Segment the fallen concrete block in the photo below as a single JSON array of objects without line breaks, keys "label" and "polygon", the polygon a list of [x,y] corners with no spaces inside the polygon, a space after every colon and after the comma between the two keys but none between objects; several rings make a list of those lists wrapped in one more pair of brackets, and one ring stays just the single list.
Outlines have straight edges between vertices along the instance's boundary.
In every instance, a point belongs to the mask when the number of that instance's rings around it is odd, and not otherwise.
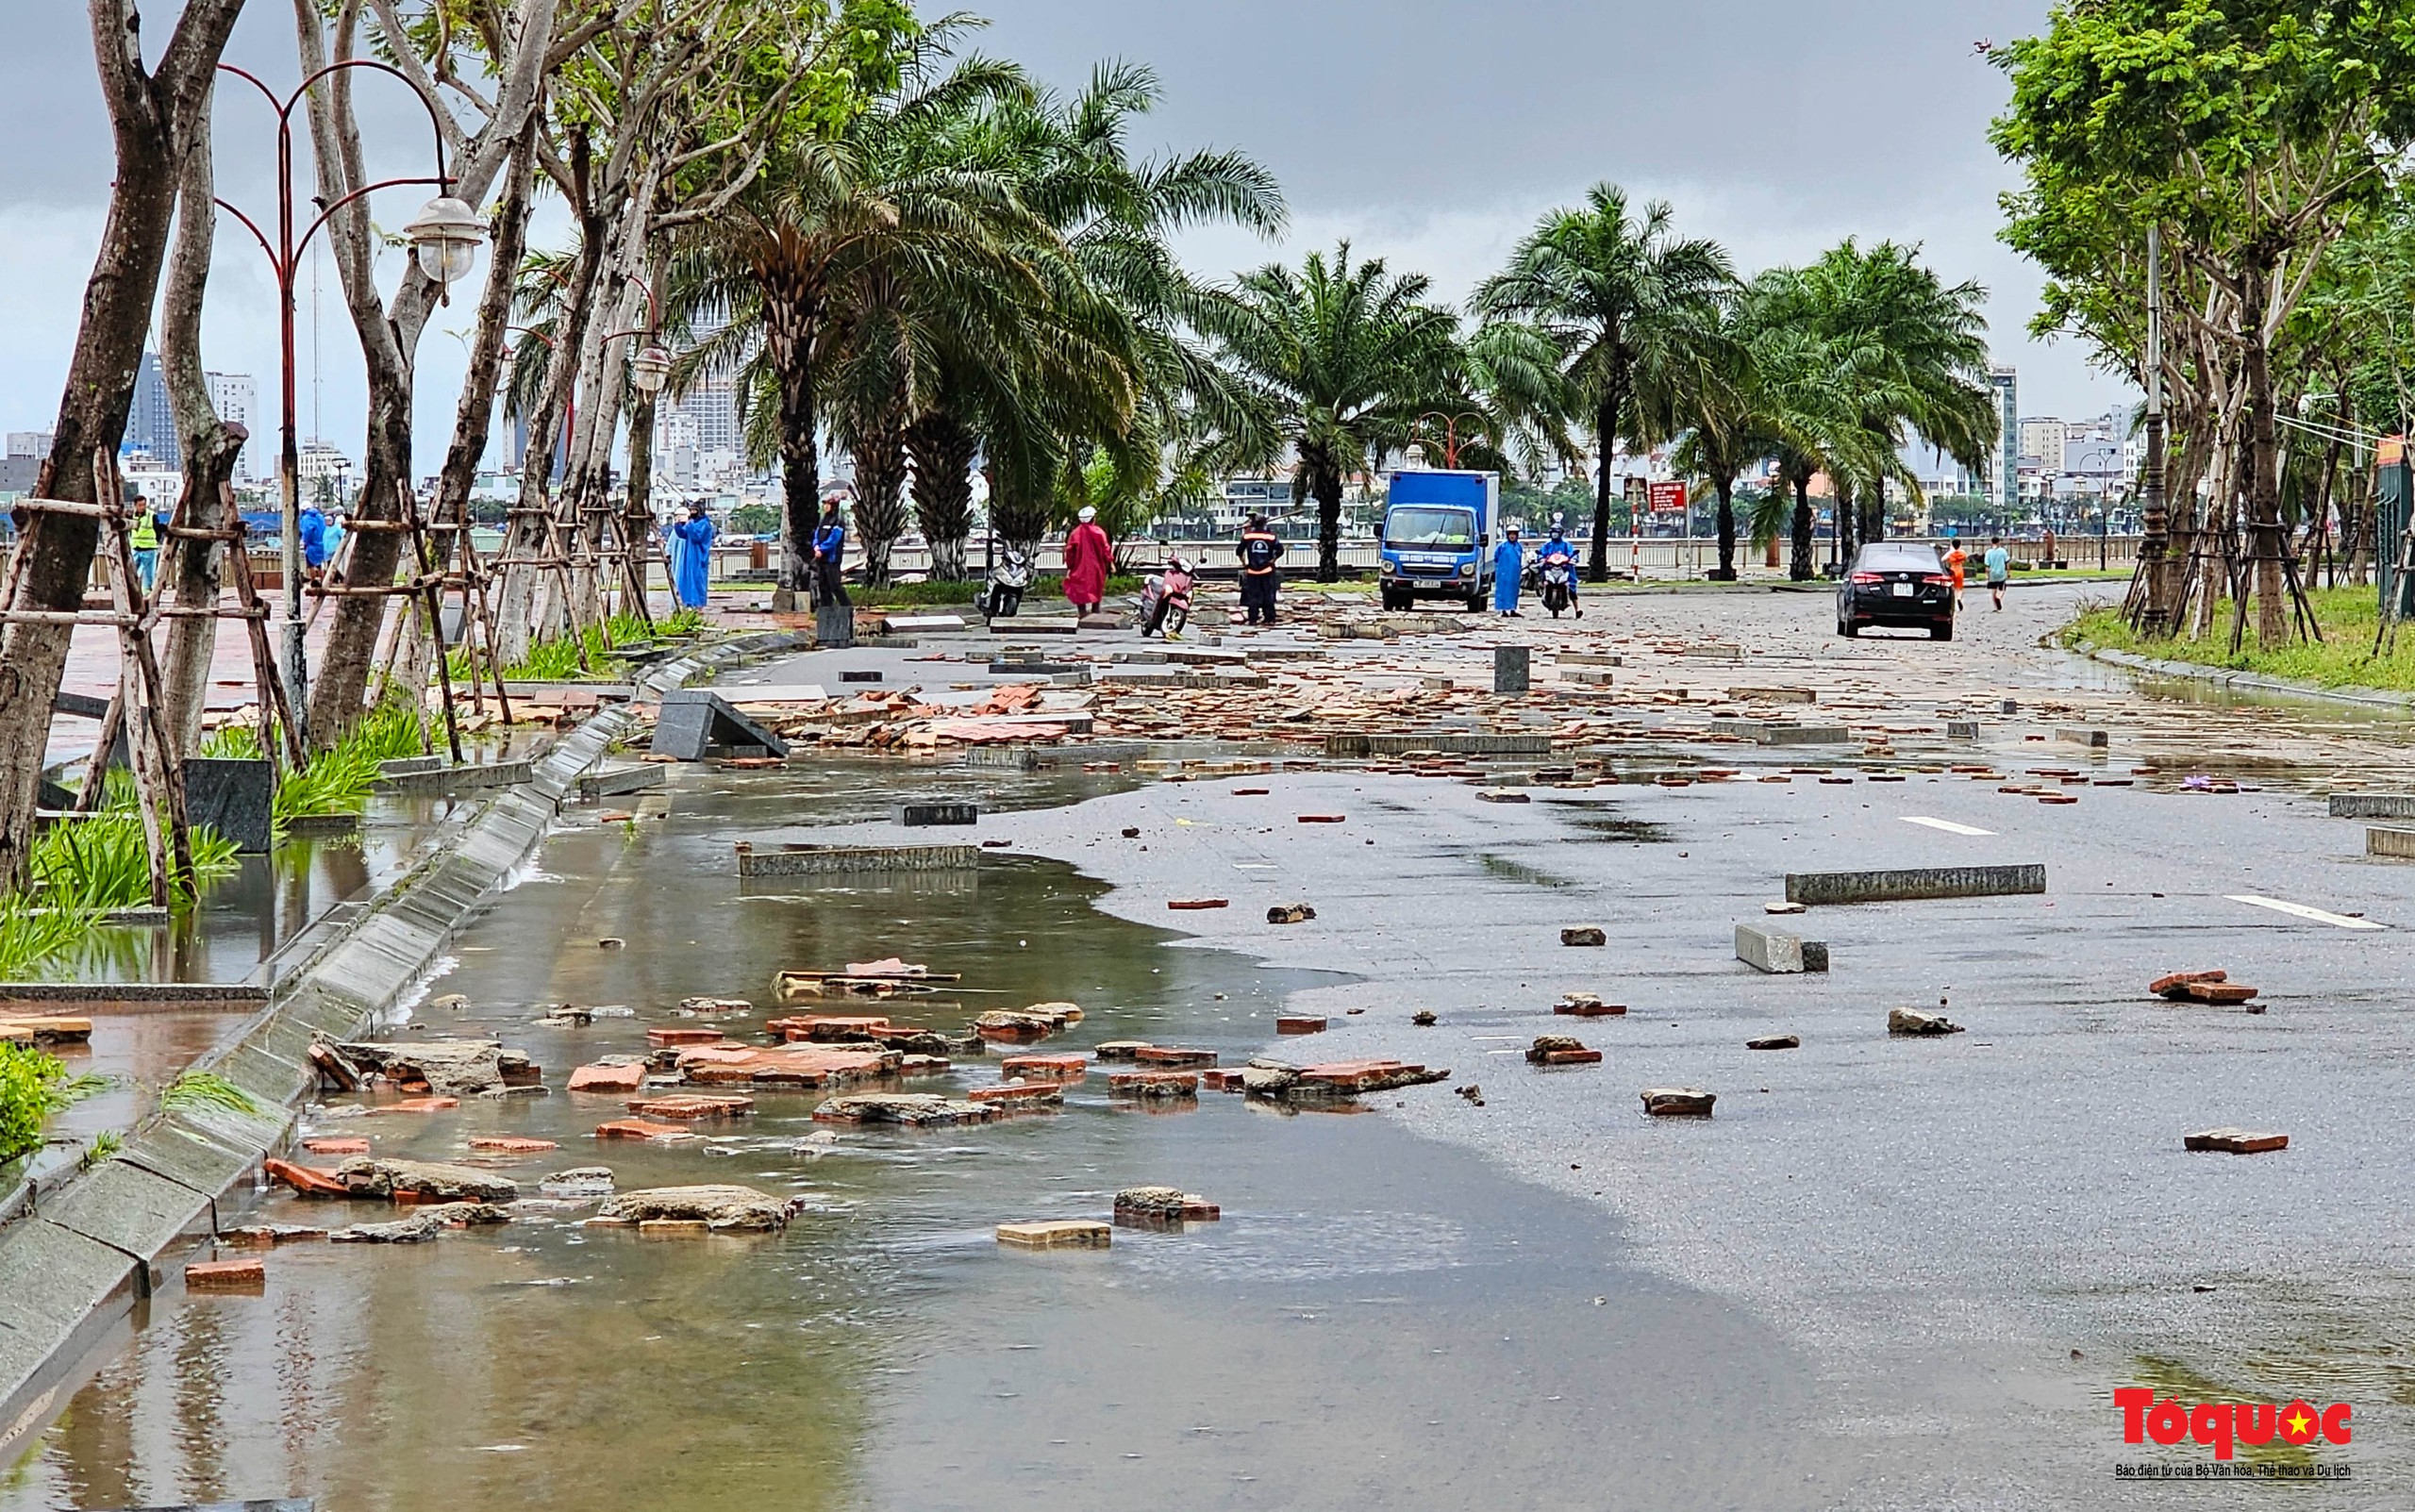
[{"label": "fallen concrete block", "polygon": [[195,757],[180,762],[188,821],[194,826],[207,825],[233,843],[240,854],[260,854],[270,851],[275,838],[271,808],[275,775],[270,763],[264,759]]},{"label": "fallen concrete block", "polygon": [[1528,647],[1521,645],[1505,645],[1493,647],[1493,691],[1497,694],[1522,694],[1530,691],[1530,652]]},{"label": "fallen concrete block", "polygon": [[771,1048],[711,1045],[677,1050],[674,1065],[683,1082],[695,1086],[752,1086],[759,1088],[828,1088],[901,1072],[905,1058],[901,1052],[886,1049],[791,1044]]},{"label": "fallen concrete block", "polygon": [[906,803],[897,810],[897,822],[904,827],[958,826],[977,824],[979,817],[978,806],[969,802]]},{"label": "fallen concrete block", "polygon": [[897,871],[920,872],[971,870],[978,867],[980,848],[973,845],[869,846],[791,844],[773,850],[758,850],[749,841],[735,844],[739,875],[752,877]]},{"label": "fallen concrete block", "polygon": [[2327,806],[2329,817],[2349,818],[2415,819],[2415,793],[2342,792],[2329,795]]},{"label": "fallen concrete block", "polygon": [[608,1225],[669,1220],[701,1221],[713,1231],[769,1231],[784,1227],[795,1210],[795,1202],[741,1185],[699,1185],[639,1189],[610,1197],[599,1208],[592,1223]]},{"label": "fallen concrete block", "polygon": [[189,1262],[184,1271],[184,1279],[188,1290],[258,1292],[265,1288],[265,1262],[256,1258]]},{"label": "fallen concrete block", "polygon": [[2276,1152],[2287,1148],[2290,1136],[2280,1133],[2254,1131],[2233,1128],[2220,1128],[2184,1136],[2184,1149],[2189,1152],[2205,1153],[2227,1153],[2240,1155]]},{"label": "fallen concrete block", "polygon": [[1322,1016],[1281,1016],[1275,1020],[1277,1036],[1304,1036],[1325,1032],[1328,1026],[1328,1020]]},{"label": "fallen concrete block", "polygon": [[1734,929],[1734,951],[1737,958],[1766,973],[1780,974],[1827,972],[1828,953],[1825,942],[1806,939],[1792,934],[1739,922]]},{"label": "fallen concrete block", "polygon": [[599,770],[579,779],[578,790],[582,799],[591,802],[604,797],[620,796],[661,787],[667,784],[668,769],[666,765],[639,763]]},{"label": "fallen concrete block", "polygon": [[1531,795],[1522,789],[1511,788],[1480,789],[1476,796],[1480,802],[1499,804],[1528,804],[1532,802]]},{"label": "fallen concrete block", "polygon": [[956,1101],[934,1093],[880,1093],[852,1095],[830,1098],[816,1107],[811,1117],[817,1122],[864,1124],[890,1123],[916,1127],[944,1126],[960,1122],[980,1122],[989,1117],[991,1112],[975,1103]]},{"label": "fallen concrete block", "polygon": [[1791,1034],[1749,1039],[1746,1043],[1746,1049],[1757,1051],[1774,1051],[1799,1048],[1801,1044],[1800,1036]]},{"label": "fallen concrete block", "polygon": [[552,1173],[540,1182],[538,1189],[545,1195],[558,1198],[581,1198],[611,1195],[615,1188],[614,1172],[608,1167],[593,1166],[569,1169]]},{"label": "fallen concrete block", "polygon": [[1105,1249],[1112,1246],[1112,1228],[1109,1223],[1094,1221],[1045,1221],[998,1224],[995,1231],[996,1241],[1009,1247],[1032,1250],[1045,1250],[1061,1248]]},{"label": "fallen concrete block", "polygon": [[1613,686],[1616,673],[1607,667],[1573,666],[1565,665],[1565,657],[1559,674],[1563,681],[1580,685],[1605,688]]},{"label": "fallen concrete block", "polygon": [[313,1137],[299,1140],[299,1148],[311,1155],[325,1156],[364,1155],[370,1154],[371,1144],[367,1138],[356,1137]]},{"label": "fallen concrete block", "polygon": [[1026,1111],[1060,1107],[1065,1100],[1062,1085],[1053,1082],[1010,1081],[972,1088],[966,1094],[967,1100],[983,1106],[1010,1111]]},{"label": "fallen concrete block", "polygon": [[1794,873],[1785,875],[1785,893],[1789,901],[1819,906],[1887,901],[1920,900],[2043,893],[2046,889],[2046,867],[2042,864],[1948,867]]},{"label": "fallen concrete block", "polygon": [[510,1179],[470,1168],[431,1162],[355,1157],[341,1165],[334,1174],[353,1197],[391,1200],[400,1203],[431,1204],[457,1202],[480,1203],[508,1203],[518,1199],[518,1184]]},{"label": "fallen concrete block", "polygon": [[1775,746],[1789,746],[1813,744],[1846,743],[1854,739],[1851,732],[1843,726],[1771,724],[1761,739],[1761,743]]},{"label": "fallen concrete block", "polygon": [[672,756],[684,760],[704,760],[718,748],[753,747],[777,758],[789,756],[789,745],[782,738],[736,708],[726,699],[709,690],[685,689],[666,693],[658,712],[649,749],[652,754]]},{"label": "fallen concrete block", "polygon": [[849,669],[840,671],[840,680],[841,684],[877,684],[883,681],[883,673],[877,670],[864,669]]},{"label": "fallen concrete block", "polygon": [[1716,1094],[1696,1088],[1644,1088],[1640,1094],[1645,1114],[1655,1117],[1712,1117]]},{"label": "fallen concrete block", "polygon": [[2366,830],[2366,853],[2371,856],[2415,860],[2415,829],[2390,826],[2368,826]]},{"label": "fallen concrete block", "polygon": [[2054,733],[2058,741],[2082,745],[2094,749],[2104,749],[2109,747],[2109,731],[2099,729],[2066,726],[2058,726]]},{"label": "fallen concrete block", "polygon": [[974,1032],[985,1041],[1031,1042],[1058,1032],[1061,1024],[1048,1017],[1014,1010],[991,1010],[979,1015],[974,1025]]},{"label": "fallen concrete block", "polygon": [[1549,756],[1551,748],[1549,735],[1482,735],[1457,733],[1392,735],[1330,735],[1325,738],[1324,756],[1339,758],[1374,756],[1401,756],[1414,751],[1464,756]]},{"label": "fallen concrete block", "polygon": [[1980,726],[1976,721],[1947,721],[1946,725],[1946,734],[1948,739],[1976,740],[1980,735]]},{"label": "fallen concrete block", "polygon": [[1135,1060],[1140,1051],[1150,1047],[1149,1042],[1144,1040],[1115,1040],[1103,1042],[1095,1046],[1092,1051],[1097,1059],[1103,1062],[1129,1062]]},{"label": "fallen concrete block", "polygon": [[1914,1037],[1940,1036],[1964,1032],[1964,1027],[1955,1023],[1940,1013],[1897,1007],[1889,1009],[1888,1029],[1890,1036]]},{"label": "fallen concrete block", "polygon": [[1553,1066],[1599,1063],[1603,1058],[1603,1052],[1586,1047],[1579,1039],[1565,1036],[1547,1035],[1537,1037],[1524,1056],[1533,1065]]},{"label": "fallen concrete block", "polygon": [[458,1202],[424,1206],[407,1218],[391,1221],[351,1225],[330,1231],[326,1237],[329,1243],[408,1243],[428,1241],[446,1232],[474,1225],[509,1222],[510,1208],[499,1204]]},{"label": "fallen concrete block", "polygon": [[1607,939],[1605,931],[1597,926],[1563,927],[1560,933],[1560,942],[1565,947],[1606,947]]},{"label": "fallen concrete block", "polygon": [[1780,686],[1776,687],[1731,687],[1726,690],[1727,696],[1734,700],[1810,705],[1817,702],[1817,690],[1802,687]]},{"label": "fallen concrete block", "polygon": [[1296,816],[1297,823],[1343,823],[1347,816],[1340,814],[1303,814]]}]

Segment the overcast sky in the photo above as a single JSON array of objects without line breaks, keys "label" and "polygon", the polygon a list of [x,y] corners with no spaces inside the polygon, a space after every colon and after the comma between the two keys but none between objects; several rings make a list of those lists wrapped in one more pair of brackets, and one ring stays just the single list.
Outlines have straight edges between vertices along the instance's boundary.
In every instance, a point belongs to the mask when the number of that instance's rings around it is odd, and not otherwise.
[{"label": "overcast sky", "polygon": [[[2040,285],[2034,270],[1996,242],[1997,194],[2013,181],[1984,139],[2007,86],[1973,45],[2038,30],[2047,0],[1691,0],[1691,4],[1406,0],[990,0],[978,44],[1070,89],[1105,57],[1146,62],[1161,75],[1166,100],[1141,128],[1143,149],[1218,145],[1250,152],[1276,173],[1292,208],[1293,231],[1279,247],[1220,230],[1191,235],[1186,256],[1216,274],[1350,238],[1360,250],[1431,274],[1442,298],[1461,299],[1540,214],[1606,178],[1674,206],[1680,229],[1724,241],[1743,272],[1811,258],[1847,235],[1920,242],[1942,277],[1986,285],[1995,357],[2020,367],[2024,414],[2096,415],[2126,396],[2073,341],[2035,344],[2024,334]],[[8,46],[0,52],[0,97],[11,104],[0,164],[0,429],[46,428],[53,415],[105,204],[110,157],[82,6],[68,0],[6,0]],[[224,223],[204,341],[210,367],[255,373],[273,421],[276,343],[266,262],[236,224]],[[218,105],[220,192],[267,212],[274,130],[263,104],[226,91]],[[328,274],[321,339],[320,430],[357,456],[361,433],[360,360]],[[461,314],[440,315],[422,345],[420,471],[439,462],[461,369]],[[363,86],[365,126],[379,172],[425,173],[425,125],[397,84],[388,106]],[[274,81],[294,78],[291,7],[260,0],[247,10],[231,55]],[[312,431],[311,334],[305,274],[301,424]],[[379,201],[381,225],[408,221],[422,195],[397,190]],[[144,9],[155,50],[176,8],[156,0]]]}]

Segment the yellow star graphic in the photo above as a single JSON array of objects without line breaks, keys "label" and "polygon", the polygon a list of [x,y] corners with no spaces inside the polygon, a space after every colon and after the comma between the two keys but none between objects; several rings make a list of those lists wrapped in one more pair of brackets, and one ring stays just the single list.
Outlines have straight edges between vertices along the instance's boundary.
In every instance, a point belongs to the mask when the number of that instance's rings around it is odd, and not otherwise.
[{"label": "yellow star graphic", "polygon": [[2307,1436],[2311,1425],[2310,1420],[2301,1413],[2287,1421],[2293,1437],[2302,1437]]}]

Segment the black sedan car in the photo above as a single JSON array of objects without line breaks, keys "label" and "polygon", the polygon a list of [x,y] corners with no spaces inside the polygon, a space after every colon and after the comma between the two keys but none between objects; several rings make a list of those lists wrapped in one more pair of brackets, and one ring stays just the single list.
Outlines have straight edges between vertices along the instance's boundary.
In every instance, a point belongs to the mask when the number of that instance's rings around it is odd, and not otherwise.
[{"label": "black sedan car", "polygon": [[1948,641],[1953,636],[1956,606],[1953,581],[1934,547],[1913,542],[1873,542],[1862,546],[1838,590],[1837,626],[1840,636],[1854,637],[1865,626],[1926,627],[1932,639]]}]

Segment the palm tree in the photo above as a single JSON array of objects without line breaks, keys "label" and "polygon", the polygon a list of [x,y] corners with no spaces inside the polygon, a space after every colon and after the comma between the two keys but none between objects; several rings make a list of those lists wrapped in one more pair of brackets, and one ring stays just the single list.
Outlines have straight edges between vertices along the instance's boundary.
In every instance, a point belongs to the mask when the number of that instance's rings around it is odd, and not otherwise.
[{"label": "palm tree", "polygon": [[[988,168],[910,150],[919,134],[971,100],[1019,88],[1021,75],[1009,67],[975,59],[930,87],[908,89],[859,117],[834,140],[809,140],[758,176],[724,214],[698,226],[674,258],[671,303],[679,318],[719,313],[727,322],[699,359],[730,368],[760,366],[774,392],[777,449],[783,478],[779,599],[807,587],[809,543],[819,515],[821,401],[836,337],[852,310],[879,298],[864,283],[905,268],[924,276],[948,266],[980,269],[980,282],[1038,285],[1021,259],[1053,239],[1016,198],[1010,180]],[[741,391],[759,392],[761,379],[751,374]]]},{"label": "palm tree", "polygon": [[1419,412],[1450,393],[1458,363],[1457,320],[1447,308],[1425,302],[1430,281],[1419,274],[1392,275],[1381,258],[1356,260],[1346,241],[1331,258],[1310,252],[1298,273],[1275,263],[1243,276],[1230,290],[1235,306],[1213,329],[1221,359],[1256,395],[1293,454],[1295,496],[1315,498],[1319,515],[1319,581],[1337,581],[1341,505],[1344,481],[1405,440]]},{"label": "palm tree", "polygon": [[1757,309],[1747,299],[1724,297],[1719,303],[1711,341],[1703,343],[1687,381],[1674,395],[1667,428],[1684,433],[1672,462],[1685,475],[1707,478],[1716,495],[1717,566],[1709,575],[1716,581],[1737,580],[1735,481],[1748,467],[1775,453],[1785,441],[1761,383],[1760,366],[1754,349]]},{"label": "palm tree", "polygon": [[1650,397],[1675,389],[1707,330],[1715,325],[1718,301],[1736,282],[1729,258],[1714,241],[1675,238],[1671,208],[1656,201],[1632,219],[1624,191],[1606,182],[1590,191],[1584,208],[1551,211],[1518,245],[1507,268],[1481,285],[1474,305],[1486,319],[1525,320],[1549,334],[1558,346],[1569,392],[1588,416],[1597,457],[1596,503],[1589,574],[1596,583],[1607,579],[1610,460],[1620,440],[1657,440],[1642,418],[1674,407]]}]

